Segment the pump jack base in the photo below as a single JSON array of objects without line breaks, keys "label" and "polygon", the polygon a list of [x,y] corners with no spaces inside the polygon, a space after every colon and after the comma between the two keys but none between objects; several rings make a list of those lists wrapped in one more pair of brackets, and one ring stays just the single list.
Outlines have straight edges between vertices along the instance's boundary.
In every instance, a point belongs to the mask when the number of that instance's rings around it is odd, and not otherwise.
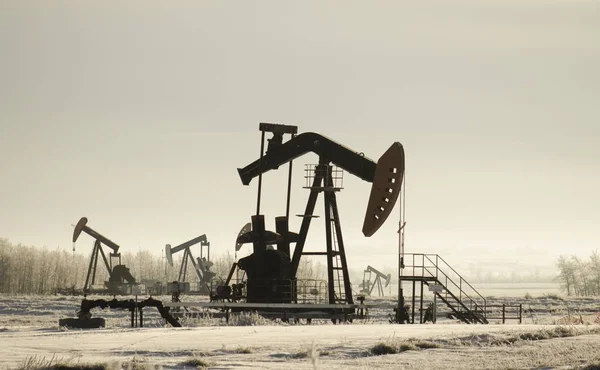
[{"label": "pump jack base", "polygon": [[105,328],[105,318],[91,318],[87,319],[71,318],[64,318],[58,320],[59,327],[63,327],[77,329],[86,329]]}]

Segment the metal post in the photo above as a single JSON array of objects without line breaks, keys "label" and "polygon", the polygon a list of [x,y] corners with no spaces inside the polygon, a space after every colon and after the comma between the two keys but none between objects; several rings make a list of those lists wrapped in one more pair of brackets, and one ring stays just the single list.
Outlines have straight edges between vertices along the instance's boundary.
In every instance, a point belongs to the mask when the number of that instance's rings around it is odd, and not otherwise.
[{"label": "metal post", "polygon": [[415,312],[415,307],[416,301],[415,303],[416,295],[416,281],[413,280],[412,285],[412,308],[411,306],[412,314],[412,318],[411,323],[414,324]]},{"label": "metal post", "polygon": [[182,261],[178,278],[178,282],[185,281],[186,277],[187,267],[187,260],[188,250],[187,247],[184,251],[184,253]]},{"label": "metal post", "polygon": [[523,323],[522,322],[522,304],[519,304],[519,324]]},{"label": "metal post", "polygon": [[96,251],[98,241],[95,241],[93,250],[89,265],[85,283],[84,288],[84,293],[87,289],[88,291],[90,290],[88,287],[91,272],[94,265],[94,260],[96,256],[97,259],[97,249]]},{"label": "metal post", "polygon": [[335,304],[335,289],[333,269],[333,254],[332,237],[331,218],[331,214],[330,193],[325,190],[324,195],[325,226],[326,240],[327,262],[328,286],[328,292],[329,296],[328,299],[329,304]]},{"label": "metal post", "polygon": [[261,145],[259,161],[259,168],[258,185],[257,206],[256,216],[260,214],[261,190],[262,188],[262,159],[264,151],[265,131],[261,131]]},{"label": "metal post", "polygon": [[424,282],[425,281],[421,280],[420,285],[420,322],[422,325],[423,321],[423,302],[424,286]]},{"label": "metal post", "polygon": [[437,319],[437,295],[438,294],[434,293],[433,298],[433,311],[432,315],[433,315],[432,319],[432,323],[435,324]]},{"label": "metal post", "polygon": [[[101,246],[99,241],[97,240],[95,243],[96,247],[94,257],[94,263],[91,280],[90,285],[90,289],[93,284],[94,284],[95,280],[95,274],[96,276],[98,258],[99,250],[101,250]],[[109,271],[109,275],[111,272],[112,271]]]}]

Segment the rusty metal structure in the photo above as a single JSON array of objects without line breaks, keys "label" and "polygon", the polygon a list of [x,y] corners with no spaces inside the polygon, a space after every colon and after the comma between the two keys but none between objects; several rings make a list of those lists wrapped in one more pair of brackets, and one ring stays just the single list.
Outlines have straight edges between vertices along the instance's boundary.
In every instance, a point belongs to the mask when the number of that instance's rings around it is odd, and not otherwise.
[{"label": "rusty metal structure", "polygon": [[[259,158],[238,171],[242,184],[248,186],[253,178],[258,178],[256,213],[251,216],[251,230],[241,233],[236,240],[240,244],[252,243],[254,253],[237,261],[237,267],[247,274],[245,299],[247,303],[283,304],[287,306],[298,302],[298,280],[296,276],[302,256],[325,256],[327,263],[327,307],[353,306],[354,300],[351,287],[336,195],[343,189],[343,170],[365,181],[372,183],[371,192],[367,203],[362,230],[364,236],[370,237],[383,225],[394,207],[402,186],[404,170],[404,150],[399,142],[394,142],[376,163],[361,152],[354,151],[322,135],[310,132],[298,134],[297,126],[266,123],[260,123],[261,145]],[[275,232],[266,229],[265,216],[260,213],[263,174],[289,163],[287,189],[286,214],[275,218]],[[319,157],[318,165],[307,165],[305,177],[307,181],[305,188],[310,191],[304,212],[296,216],[303,218],[298,233],[289,230],[289,223],[292,171],[293,160],[307,153],[316,153]],[[323,194],[324,204],[324,217],[326,234],[325,251],[305,251],[306,238],[313,218],[320,217],[314,213],[319,194]],[[273,135],[268,141],[268,146],[265,153],[265,136],[268,132]],[[284,142],[284,135],[289,135],[290,139]],[[290,243],[296,243],[293,252]],[[217,295],[216,299],[229,298]],[[274,244],[274,249],[266,248]]]},{"label": "rusty metal structure", "polygon": [[[214,264],[210,260],[210,243],[204,234],[174,247],[169,244],[165,245],[165,256],[170,266],[173,266],[173,255],[183,250],[184,254],[179,271],[178,282],[187,282],[188,260],[192,265],[198,279],[196,286],[186,293],[209,294],[211,281],[215,276],[214,272],[210,271],[210,267]],[[200,257],[195,259],[190,248],[196,244],[200,244]],[[206,258],[204,255],[204,248],[206,248]]]},{"label": "rusty metal structure", "polygon": [[[131,288],[136,284],[136,280],[131,274],[128,268],[121,263],[121,255],[119,252],[120,246],[86,225],[88,221],[86,217],[82,217],[74,227],[72,240],[74,244],[82,232],[86,233],[95,239],[89,265],[83,290],[84,294],[92,293],[117,295],[118,294],[131,294]],[[100,256],[109,276],[109,280],[104,282],[104,288],[98,289],[92,288],[95,283],[98,261]],[[108,256],[104,253],[103,245],[111,249]]]}]

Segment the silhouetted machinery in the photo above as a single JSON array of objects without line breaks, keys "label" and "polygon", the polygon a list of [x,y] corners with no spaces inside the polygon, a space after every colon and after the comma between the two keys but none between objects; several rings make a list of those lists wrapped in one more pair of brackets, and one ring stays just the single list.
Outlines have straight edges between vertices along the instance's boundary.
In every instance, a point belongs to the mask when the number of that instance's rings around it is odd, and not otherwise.
[{"label": "silhouetted machinery", "polygon": [[[383,288],[388,286],[391,280],[391,274],[386,275],[369,265],[368,265],[363,274],[362,288],[360,293],[369,296],[371,296],[376,285],[378,287],[378,296],[384,296],[384,290]],[[375,277],[371,282],[372,275],[375,275]],[[385,283],[385,286],[382,285],[382,279]]]},{"label": "silhouetted machinery", "polygon": [[[179,245],[173,248],[168,243],[165,247],[165,255],[170,265],[173,266],[173,260],[172,255],[181,251],[185,252],[184,253],[179,272],[178,282],[186,282],[186,277],[188,266],[188,259],[191,263],[198,278],[198,286],[196,290],[193,289],[190,291],[202,294],[209,294],[211,282],[215,275],[215,273],[209,270],[213,264],[210,260],[210,243],[204,234],[200,236]],[[190,247],[199,243],[200,243],[200,256],[196,260],[193,256]],[[204,257],[203,248],[207,247],[207,257]]]},{"label": "silhouetted machinery", "polygon": [[[404,170],[404,153],[402,145],[395,141],[376,163],[362,153],[354,151],[324,136],[314,133],[297,134],[297,126],[262,123],[258,126],[262,136],[260,158],[238,171],[243,184],[248,186],[253,178],[258,177],[257,213],[251,217],[252,230],[238,236],[237,243],[253,243],[253,254],[239,260],[237,265],[247,273],[246,301],[250,303],[296,303],[298,294],[296,274],[302,256],[325,256],[327,260],[327,298],[329,304],[344,303],[352,304],[353,300],[335,192],[341,191],[344,170],[372,184],[362,230],[366,237],[372,236],[388,218],[400,193]],[[260,214],[262,175],[268,171],[277,169],[285,163],[289,163],[286,216],[275,217],[276,232],[266,230],[264,215]],[[304,213],[298,216],[302,218],[300,230],[296,233],[289,230],[289,216],[292,170],[292,160],[312,151],[319,156],[319,164],[309,165],[306,170],[307,188],[310,192]],[[303,251],[311,222],[316,216],[314,210],[319,193],[324,195],[325,211],[326,251]],[[268,131],[273,135],[264,154],[265,135]],[[291,135],[290,139],[284,143],[283,136]],[[290,243],[296,243],[292,254],[290,248]],[[276,249],[270,250],[266,245],[276,245]]]},{"label": "silhouetted machinery", "polygon": [[[91,293],[105,293],[113,295],[118,294],[131,294],[131,287],[136,284],[136,280],[125,265],[121,264],[121,254],[118,253],[120,246],[87,226],[88,221],[86,217],[82,217],[77,224],[74,229],[72,241],[75,243],[82,231],[86,233],[95,239],[84,287],[83,288],[84,294]],[[104,283],[105,289],[93,289],[96,277],[98,259],[100,255],[109,275],[109,280]],[[103,250],[102,245],[109,247],[112,251],[108,258]]]},{"label": "silhouetted machinery", "polygon": [[105,300],[101,299],[93,300],[83,299],[80,308],[77,312],[77,318],[63,318],[58,321],[59,327],[86,329],[105,327],[105,318],[92,318],[91,310],[95,308],[105,309],[106,308],[126,310],[130,311],[131,321],[131,327],[143,327],[143,307],[156,307],[163,319],[174,327],[181,327],[181,325],[175,317],[171,315],[168,308],[163,306],[162,301],[150,297],[146,299],[139,301],[131,299],[125,300],[118,300],[115,298],[111,300]]}]

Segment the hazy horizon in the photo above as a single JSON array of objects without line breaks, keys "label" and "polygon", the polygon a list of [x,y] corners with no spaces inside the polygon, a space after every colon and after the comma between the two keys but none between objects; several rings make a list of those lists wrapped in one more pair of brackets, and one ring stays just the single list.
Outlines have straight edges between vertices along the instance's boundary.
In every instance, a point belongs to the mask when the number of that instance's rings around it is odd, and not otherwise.
[{"label": "hazy horizon", "polygon": [[[593,1],[554,2],[537,0],[523,2],[449,3],[326,1],[171,2],[83,3],[60,1],[50,3],[9,0],[0,3],[0,78],[0,168],[3,174],[0,189],[0,235],[15,243],[71,250],[72,225],[85,215],[91,227],[120,245],[124,253],[145,249],[159,256],[166,244],[176,245],[206,233],[214,255],[234,251],[235,236],[256,210],[256,180],[244,187],[236,171],[258,158],[260,147],[259,121],[299,126],[299,132],[318,132],[375,160],[396,140],[403,144],[406,154],[406,253],[438,253],[450,263],[462,268],[514,264],[526,269],[553,265],[560,254],[587,256],[600,245],[597,225],[600,221],[600,112],[596,106],[600,98],[600,12]],[[366,239],[360,231],[371,184],[344,173],[344,189],[337,195],[349,266],[397,266],[398,207],[375,236]],[[263,210],[268,228],[274,230],[274,217],[285,214],[286,166],[263,176]],[[295,160],[291,215],[303,213],[309,190],[304,189],[304,164],[317,162],[313,154]],[[324,251],[323,218],[314,219],[305,250]],[[75,247],[79,253],[90,253],[93,239],[83,234]],[[290,229],[298,231],[301,219],[291,216]],[[315,211],[323,214],[321,196]]]}]

